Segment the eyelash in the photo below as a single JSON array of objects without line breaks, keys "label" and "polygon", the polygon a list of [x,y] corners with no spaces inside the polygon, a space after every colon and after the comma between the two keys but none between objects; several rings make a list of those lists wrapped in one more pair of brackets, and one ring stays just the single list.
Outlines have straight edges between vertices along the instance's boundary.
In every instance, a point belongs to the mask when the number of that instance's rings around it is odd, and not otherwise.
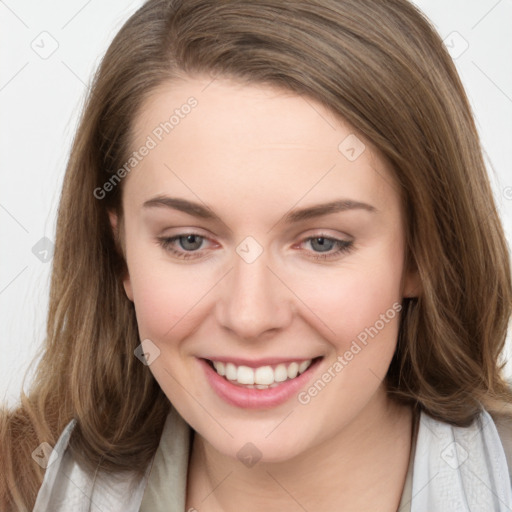
[{"label": "eyelash", "polygon": [[[327,254],[317,253],[317,256],[308,256],[318,261],[323,261],[332,259],[348,253],[353,249],[353,241],[341,240],[323,235],[322,233],[315,236],[305,238],[301,243],[320,238],[333,242],[338,246],[338,250]],[[161,237],[157,239],[161,247],[172,254],[181,259],[187,259],[201,257],[196,255],[198,251],[188,251],[184,252],[175,249],[170,245],[174,242],[180,239],[191,235],[206,240],[207,238],[197,233],[190,232],[170,237]]]}]

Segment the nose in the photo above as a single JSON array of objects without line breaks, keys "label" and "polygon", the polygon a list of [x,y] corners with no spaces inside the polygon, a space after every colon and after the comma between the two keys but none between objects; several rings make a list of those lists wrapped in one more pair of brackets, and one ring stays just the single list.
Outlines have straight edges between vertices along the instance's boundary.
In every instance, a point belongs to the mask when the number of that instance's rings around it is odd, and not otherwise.
[{"label": "nose", "polygon": [[220,284],[220,293],[216,308],[217,319],[221,326],[235,334],[239,339],[253,340],[271,331],[276,331],[285,327],[290,323],[293,315],[292,293],[274,269],[269,268],[267,254],[265,250],[256,260],[249,263],[236,253],[233,257],[233,267]]}]

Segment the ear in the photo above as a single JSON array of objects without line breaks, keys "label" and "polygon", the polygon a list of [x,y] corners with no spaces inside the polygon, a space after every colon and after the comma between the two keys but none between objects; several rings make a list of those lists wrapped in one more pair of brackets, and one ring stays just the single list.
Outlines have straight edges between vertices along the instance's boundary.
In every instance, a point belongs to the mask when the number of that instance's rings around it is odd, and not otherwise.
[{"label": "ear", "polygon": [[[112,211],[108,211],[108,213],[113,234],[116,245],[123,253],[122,248],[122,244],[120,243],[121,237],[120,237],[118,221],[118,217],[116,213]],[[133,302],[133,292],[129,273],[127,263],[126,264],[126,274],[123,280],[123,285],[127,296],[129,300]],[[126,256],[125,259],[126,262]]]},{"label": "ear", "polygon": [[403,284],[403,289],[402,293],[404,298],[416,298],[422,294],[423,289],[421,280],[419,274],[418,270],[414,262],[411,263],[405,274]]}]

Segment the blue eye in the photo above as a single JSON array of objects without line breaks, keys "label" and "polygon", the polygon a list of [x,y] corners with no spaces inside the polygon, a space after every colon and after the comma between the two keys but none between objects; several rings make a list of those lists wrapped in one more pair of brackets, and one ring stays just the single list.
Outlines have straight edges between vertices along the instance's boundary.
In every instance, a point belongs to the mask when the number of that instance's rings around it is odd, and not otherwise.
[{"label": "blue eye", "polygon": [[[202,254],[200,250],[204,242],[207,238],[196,233],[185,233],[170,237],[164,237],[158,238],[159,244],[168,252],[181,259],[200,258]],[[309,237],[303,240],[301,244],[310,242],[313,251],[306,251],[309,257],[315,260],[324,260],[339,257],[344,253],[348,253],[353,247],[353,241],[341,240],[320,235],[313,237]],[[334,247],[338,249],[333,251]],[[178,242],[178,247],[175,246]]]},{"label": "blue eye", "polygon": [[175,238],[179,241],[179,244],[184,250],[189,251],[193,251],[201,247],[203,239],[204,238],[200,236],[195,234],[187,234],[189,235],[179,236]]},{"label": "blue eye", "polygon": [[[171,237],[163,237],[158,239],[160,244],[165,250],[170,252],[180,258],[186,259],[197,256],[193,254],[201,247],[202,243],[206,238],[202,236],[194,233],[187,233]],[[181,248],[184,252],[174,249],[173,244],[178,241]]]},{"label": "blue eye", "polygon": [[[320,250],[311,256],[313,259],[324,260],[337,257],[344,253],[348,253],[353,247],[353,241],[343,240],[321,236],[317,236],[313,237],[310,237],[304,240],[304,242],[310,242],[312,248],[319,248]],[[329,252],[335,247],[339,248],[333,252]]]},{"label": "blue eye", "polygon": [[315,248],[315,243],[319,245],[316,246],[320,249],[320,252],[327,252],[333,248],[336,244],[335,240],[322,237],[316,237],[308,239],[311,243],[311,247]]}]

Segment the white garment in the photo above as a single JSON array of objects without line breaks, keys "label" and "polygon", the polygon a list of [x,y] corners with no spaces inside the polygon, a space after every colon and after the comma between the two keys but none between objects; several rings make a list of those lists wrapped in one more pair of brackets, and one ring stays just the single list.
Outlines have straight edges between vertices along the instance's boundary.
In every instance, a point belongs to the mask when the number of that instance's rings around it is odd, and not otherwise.
[{"label": "white garment", "polygon": [[67,448],[70,436],[77,420],[72,420],[63,431],[51,454],[42,485],[39,491],[33,511],[34,512],[138,512],[151,467],[150,463],[144,479],[137,479],[134,473],[126,473],[120,476],[101,472],[93,475],[84,470],[71,457]]},{"label": "white garment", "polygon": [[411,512],[512,512],[512,492],[505,454],[494,421],[484,410],[472,425],[466,428],[457,428],[436,420],[425,414],[421,415],[414,461]]},{"label": "white garment", "polygon": [[[434,419],[422,412],[420,416],[414,461],[411,512],[512,512],[512,488],[504,450],[493,420],[485,410],[468,428],[455,427]],[[56,445],[44,478],[33,512],[139,512],[152,464],[148,466],[144,478],[138,480],[133,473],[125,473],[121,476],[101,472],[96,475],[89,475],[73,461],[66,449],[76,421],[72,420],[63,431]],[[165,438],[171,440],[170,453],[179,455],[182,464],[187,462],[183,448],[188,442],[187,426],[173,407],[164,426],[164,434],[172,433]],[[174,512],[185,512],[184,491],[185,475],[181,475],[180,485],[176,487],[176,501],[167,510]]]}]

